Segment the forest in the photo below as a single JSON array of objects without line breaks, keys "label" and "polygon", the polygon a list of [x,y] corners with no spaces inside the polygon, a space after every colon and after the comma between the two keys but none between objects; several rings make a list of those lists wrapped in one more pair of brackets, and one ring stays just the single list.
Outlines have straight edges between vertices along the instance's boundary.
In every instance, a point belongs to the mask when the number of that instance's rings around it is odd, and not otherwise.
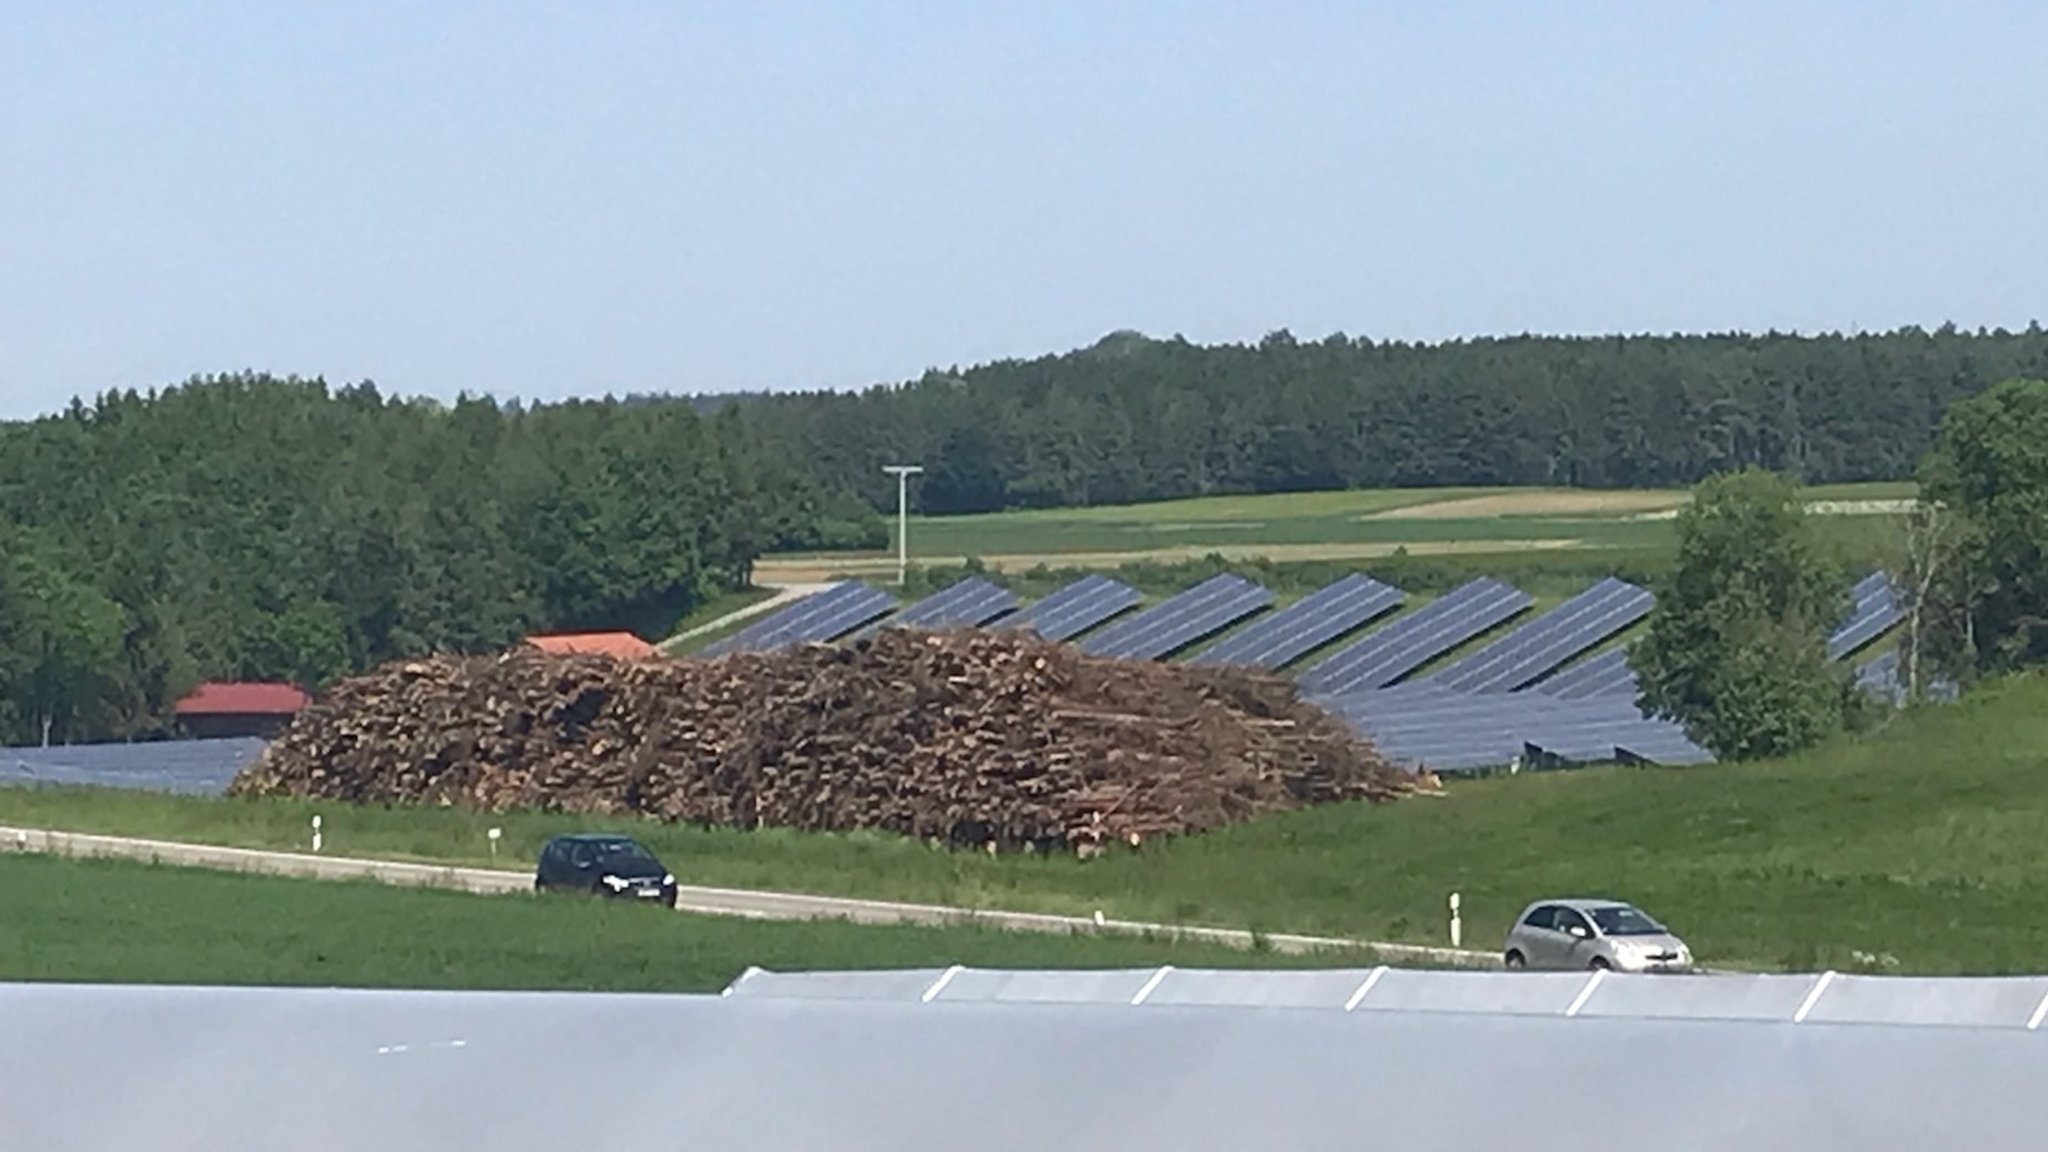
[{"label": "forest", "polygon": [[1279,331],[1254,344],[1205,346],[1121,331],[1073,353],[928,372],[915,381],[852,393],[753,394],[733,400],[763,432],[815,467],[822,484],[857,492],[875,508],[893,510],[894,486],[879,470],[884,463],[923,463],[914,499],[925,514],[1136,502],[1200,495],[1425,485],[1564,485],[1603,488],[1684,487],[1714,474],[1756,465],[1812,484],[1909,478],[1931,445],[1942,414],[1952,402],[2007,378],[2048,376],[2048,336],[2037,322],[2021,332],[1906,329],[1855,336],[1762,334],[1579,338],[1527,336],[1421,345],[1335,336],[1307,343]]},{"label": "forest", "polygon": [[201,379],[152,394],[110,393],[31,423],[0,424],[0,743],[138,736],[160,732],[173,702],[201,678],[283,679],[309,685],[395,657],[437,650],[493,651],[541,629],[627,628],[655,638],[706,597],[748,584],[753,559],[764,550],[881,545],[884,524],[845,493],[836,498],[729,412],[701,418],[688,406],[580,402],[520,409],[469,396],[448,404],[383,396],[369,383],[333,389],[318,381],[247,375]]}]

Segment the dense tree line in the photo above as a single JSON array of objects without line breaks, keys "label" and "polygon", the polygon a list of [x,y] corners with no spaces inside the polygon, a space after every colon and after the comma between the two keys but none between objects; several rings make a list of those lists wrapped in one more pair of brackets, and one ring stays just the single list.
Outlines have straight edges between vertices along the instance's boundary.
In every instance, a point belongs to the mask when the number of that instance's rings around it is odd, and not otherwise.
[{"label": "dense tree line", "polygon": [[176,698],[199,678],[287,679],[310,684],[393,657],[433,650],[493,650],[537,629],[628,628],[653,637],[706,597],[747,584],[753,559],[764,550],[883,544],[886,527],[848,493],[835,497],[780,449],[765,445],[732,411],[703,417],[686,404],[584,402],[522,408],[466,397],[451,405],[386,397],[369,384],[332,389],[317,381],[237,375],[196,381],[155,394],[111,393],[35,422],[0,425],[0,741],[81,739],[155,732]]},{"label": "dense tree line", "polygon": [[914,382],[853,393],[753,395],[737,402],[764,430],[813,464],[826,484],[858,491],[878,509],[893,508],[894,488],[879,467],[900,461],[926,465],[915,496],[926,513],[966,513],[1016,507],[1104,504],[1209,494],[1448,484],[1671,487],[1751,466],[1778,471],[1809,484],[1912,477],[1948,405],[2011,376],[2048,376],[2048,335],[2036,324],[2019,333],[1903,330],[1858,336],[1726,335],[1590,338],[1523,337],[1419,345],[1335,336],[1311,343],[1278,332],[1253,345],[1204,346],[1120,332],[1075,353],[929,373]]}]

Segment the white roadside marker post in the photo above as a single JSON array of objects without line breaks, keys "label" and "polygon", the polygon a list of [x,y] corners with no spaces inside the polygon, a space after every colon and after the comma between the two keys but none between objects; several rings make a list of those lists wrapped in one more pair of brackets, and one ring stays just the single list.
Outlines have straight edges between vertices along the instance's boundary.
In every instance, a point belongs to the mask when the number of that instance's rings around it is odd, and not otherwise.
[{"label": "white roadside marker post", "polygon": [[499,842],[502,832],[501,827],[490,827],[487,832],[491,856],[495,862],[498,855]]},{"label": "white roadside marker post", "polygon": [[317,814],[311,817],[312,837],[312,852],[317,853],[322,851],[323,838],[322,833],[322,817]]},{"label": "white roadside marker post", "polygon": [[1450,912],[1449,931],[1451,947],[1458,948],[1462,945],[1461,896],[1456,891],[1449,896],[1449,908]]}]

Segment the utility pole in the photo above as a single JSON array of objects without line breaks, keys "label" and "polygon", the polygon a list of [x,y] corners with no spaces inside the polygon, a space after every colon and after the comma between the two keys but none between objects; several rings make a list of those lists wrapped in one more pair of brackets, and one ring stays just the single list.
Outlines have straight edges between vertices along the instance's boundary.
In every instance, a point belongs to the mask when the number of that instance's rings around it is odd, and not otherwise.
[{"label": "utility pole", "polygon": [[897,583],[900,588],[907,583],[907,481],[909,476],[923,472],[922,466],[908,465],[889,465],[883,467],[883,471],[895,475],[898,482],[898,574]]}]

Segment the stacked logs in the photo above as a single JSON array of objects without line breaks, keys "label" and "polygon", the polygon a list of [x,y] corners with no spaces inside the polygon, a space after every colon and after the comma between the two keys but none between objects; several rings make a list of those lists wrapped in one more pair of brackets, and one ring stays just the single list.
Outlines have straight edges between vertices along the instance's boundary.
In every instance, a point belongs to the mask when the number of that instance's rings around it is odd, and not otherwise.
[{"label": "stacked logs", "polygon": [[703,660],[637,663],[520,649],[494,658],[435,658],[399,663],[341,683],[298,717],[232,785],[233,794],[647,815],[665,821],[828,830],[870,828],[982,846],[1083,847],[1204,831],[1267,811],[1351,800],[1386,801],[1428,784],[1389,766],[1333,717],[1301,701],[1285,678],[1243,670],[1099,660],[1068,647],[1011,632],[883,633],[846,647],[812,645]]}]

